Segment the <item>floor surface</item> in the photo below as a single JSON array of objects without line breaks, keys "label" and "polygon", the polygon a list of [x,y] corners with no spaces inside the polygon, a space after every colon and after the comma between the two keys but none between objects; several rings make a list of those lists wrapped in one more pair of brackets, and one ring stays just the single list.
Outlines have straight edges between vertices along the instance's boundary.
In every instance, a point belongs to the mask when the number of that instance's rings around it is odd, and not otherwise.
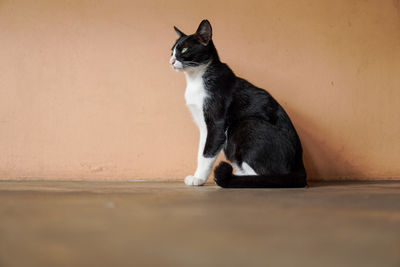
[{"label": "floor surface", "polygon": [[169,182],[96,182],[0,181],[0,266],[194,266],[342,266],[370,266],[383,267],[400,266],[400,182],[334,183],[313,184],[306,189],[222,189],[210,184],[203,187],[187,187],[183,183]]}]

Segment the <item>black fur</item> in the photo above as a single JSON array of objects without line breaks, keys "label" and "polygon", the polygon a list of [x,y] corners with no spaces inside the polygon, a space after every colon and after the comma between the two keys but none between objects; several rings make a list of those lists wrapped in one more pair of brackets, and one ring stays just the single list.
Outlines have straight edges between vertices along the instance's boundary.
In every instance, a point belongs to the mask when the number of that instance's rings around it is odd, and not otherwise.
[{"label": "black fur", "polygon": [[[210,22],[203,20],[195,34],[191,35],[186,35],[175,27],[176,33],[180,37],[172,48],[177,48],[176,58],[183,63],[184,68],[196,67],[205,64],[209,64],[203,76],[203,81],[209,97],[205,101],[203,108],[208,133],[203,154],[206,157],[215,157],[223,147],[227,159],[240,167],[244,161],[259,175],[253,176],[236,176],[232,174],[232,168],[227,162],[222,162],[215,170],[215,182],[222,187],[246,188],[257,187],[306,187],[306,174],[302,158],[302,146],[295,129],[285,111],[269,93],[236,76],[228,66],[220,61],[217,51],[211,39],[212,33]],[[187,48],[186,53],[181,53],[183,48]]]}]

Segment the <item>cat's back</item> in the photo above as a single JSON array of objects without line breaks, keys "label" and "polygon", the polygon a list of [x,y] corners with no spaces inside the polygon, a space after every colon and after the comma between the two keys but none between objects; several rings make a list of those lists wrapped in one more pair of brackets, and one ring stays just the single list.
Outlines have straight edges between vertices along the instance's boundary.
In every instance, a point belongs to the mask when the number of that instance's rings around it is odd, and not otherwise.
[{"label": "cat's back", "polygon": [[277,101],[272,97],[270,93],[263,89],[257,87],[243,78],[236,77],[236,82],[234,83],[233,94],[232,93],[233,100],[232,105],[241,110],[253,113],[262,113],[262,110],[276,110],[280,107]]},{"label": "cat's back", "polygon": [[268,91],[255,86],[246,80],[242,78],[237,77],[234,87],[231,104],[229,111],[234,120],[239,120],[242,118],[256,117],[261,119],[270,125],[278,128],[282,130],[285,129],[290,131],[295,130],[288,115],[281,105],[277,101]]}]

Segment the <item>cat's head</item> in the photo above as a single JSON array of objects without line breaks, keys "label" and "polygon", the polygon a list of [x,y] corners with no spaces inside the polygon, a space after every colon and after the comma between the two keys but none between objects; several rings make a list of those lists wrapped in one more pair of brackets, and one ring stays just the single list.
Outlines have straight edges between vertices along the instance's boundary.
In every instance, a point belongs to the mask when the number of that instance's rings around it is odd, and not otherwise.
[{"label": "cat's head", "polygon": [[187,35],[174,26],[175,31],[178,37],[172,49],[170,61],[171,66],[177,71],[184,71],[195,68],[202,65],[206,64],[215,57],[217,56],[215,48],[212,42],[212,30],[210,22],[207,20],[203,20],[200,24],[196,32],[191,35]]}]

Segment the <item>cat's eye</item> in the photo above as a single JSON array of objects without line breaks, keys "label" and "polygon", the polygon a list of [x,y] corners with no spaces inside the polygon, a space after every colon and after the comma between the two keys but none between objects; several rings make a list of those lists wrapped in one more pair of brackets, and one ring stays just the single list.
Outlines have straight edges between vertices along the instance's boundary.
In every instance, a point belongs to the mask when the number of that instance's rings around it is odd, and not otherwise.
[{"label": "cat's eye", "polygon": [[184,47],[181,51],[181,53],[184,53],[189,49],[185,47],[185,49]]}]

